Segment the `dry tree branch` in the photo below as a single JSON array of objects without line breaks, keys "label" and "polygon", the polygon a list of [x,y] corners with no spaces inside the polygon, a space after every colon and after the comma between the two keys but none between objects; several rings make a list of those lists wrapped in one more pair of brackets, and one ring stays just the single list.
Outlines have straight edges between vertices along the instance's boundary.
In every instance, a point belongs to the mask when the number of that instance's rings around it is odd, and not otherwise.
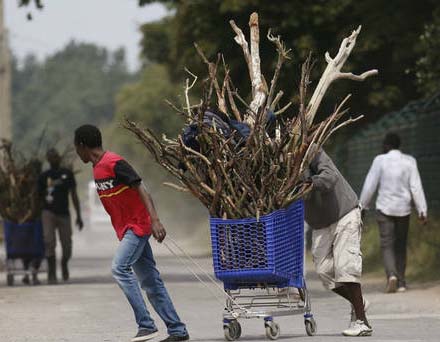
[{"label": "dry tree branch", "polygon": [[[309,80],[313,64],[309,55],[302,67],[299,89],[300,105],[298,115],[293,118],[288,114],[276,120],[274,136],[268,129],[266,114],[269,109],[279,115],[291,108],[291,101],[280,109],[279,104],[284,92],[277,89],[277,83],[290,50],[286,49],[279,36],[273,36],[269,30],[267,37],[279,53],[269,90],[262,72],[259,48],[260,41],[258,15],[253,12],[249,21],[250,31],[249,44],[240,28],[231,19],[230,24],[236,35],[234,40],[241,46],[250,77],[252,96],[250,103],[244,100],[233,83],[230,71],[222,55],[218,53],[216,63],[210,62],[195,43],[195,47],[203,62],[207,65],[208,77],[204,79],[204,85],[209,85],[209,89],[204,88],[203,98],[199,104],[192,106],[189,101],[189,93],[198,78],[188,71],[193,78],[191,83],[187,78],[185,88],[186,107],[182,110],[173,107],[179,114],[187,116],[187,125],[192,123],[191,132],[194,141],[187,146],[182,136],[172,140],[163,135],[160,141],[150,129],[142,130],[133,123],[126,122],[125,127],[134,133],[152,154],[155,160],[180,181],[181,185],[170,183],[165,184],[179,191],[190,192],[206,206],[212,216],[234,218],[263,215],[285,206],[305,195],[310,189],[310,185],[301,181],[302,174],[321,147],[334,132],[359,118],[347,120],[337,125],[338,121],[349,110],[345,108],[349,95],[337,106],[332,114],[317,124],[312,123],[324,95],[333,80],[340,78],[362,80],[378,71],[372,70],[358,76],[340,71],[355,45],[359,29],[343,40],[338,53],[333,60],[326,53],[327,67],[307,105]],[[217,108],[229,117],[225,118],[209,103],[215,89],[217,100]],[[218,72],[220,60],[223,65],[223,72]],[[240,123],[232,123],[231,118],[236,119]],[[210,115],[205,114],[209,108]]]},{"label": "dry tree branch", "polygon": [[162,184],[169,187],[181,192],[189,192],[189,189],[187,187],[183,187],[170,182],[163,182]]},{"label": "dry tree branch", "polygon": [[362,81],[368,77],[378,73],[377,69],[370,70],[359,76],[354,75],[350,73],[343,73],[340,71],[348,58],[356,42],[357,37],[361,29],[359,25],[358,29],[353,31],[351,35],[343,40],[340,46],[338,53],[334,59],[331,58],[328,52],[326,52],[325,57],[328,64],[319,82],[307,107],[307,125],[309,128],[312,124],[318,108],[327,90],[332,82],[340,78],[350,79],[358,81]]},{"label": "dry tree branch", "polygon": [[271,104],[270,109],[272,111],[276,110],[275,109],[275,108],[283,95],[284,95],[284,92],[281,90],[280,90],[275,97]]},{"label": "dry tree branch", "polygon": [[272,102],[280,72],[283,64],[286,59],[290,59],[289,55],[290,49],[286,49],[284,45],[281,41],[281,37],[279,35],[276,37],[271,34],[270,28],[267,34],[268,40],[274,44],[278,53],[278,59],[273,78],[272,79],[268,97],[266,103],[266,111],[272,107]]},{"label": "dry tree branch", "polygon": [[246,62],[247,62],[252,88],[252,100],[249,106],[251,110],[247,114],[244,118],[244,121],[248,123],[252,128],[255,124],[256,116],[260,108],[264,103],[266,99],[267,87],[265,84],[264,79],[261,73],[261,65],[259,53],[259,35],[258,14],[255,12],[251,14],[249,22],[250,30],[250,43],[251,47],[249,52],[248,44],[241,29],[237,26],[233,20],[230,21],[230,24],[237,35],[235,40],[242,48]]},{"label": "dry tree branch", "polygon": [[185,67],[185,71],[193,77],[193,80],[191,84],[189,84],[189,79],[186,79],[185,84],[185,100],[186,100],[188,116],[191,117],[192,117],[190,100],[189,99],[189,92],[193,87],[195,84],[197,80],[197,76],[192,73],[186,68]]}]

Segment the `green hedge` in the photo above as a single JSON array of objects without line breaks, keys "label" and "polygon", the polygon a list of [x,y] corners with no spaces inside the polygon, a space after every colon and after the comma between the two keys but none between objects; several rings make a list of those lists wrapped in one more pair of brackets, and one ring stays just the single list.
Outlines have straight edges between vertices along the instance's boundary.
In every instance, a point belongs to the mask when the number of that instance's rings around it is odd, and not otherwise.
[{"label": "green hedge", "polygon": [[[425,281],[440,279],[440,217],[429,218],[430,220],[427,226],[421,226],[417,220],[416,215],[412,215],[410,223],[410,227],[408,239],[407,264],[407,276],[409,280]],[[373,215],[367,215],[362,242],[362,249],[364,257],[364,272],[384,272],[380,247],[379,233],[377,224],[374,219]]]}]

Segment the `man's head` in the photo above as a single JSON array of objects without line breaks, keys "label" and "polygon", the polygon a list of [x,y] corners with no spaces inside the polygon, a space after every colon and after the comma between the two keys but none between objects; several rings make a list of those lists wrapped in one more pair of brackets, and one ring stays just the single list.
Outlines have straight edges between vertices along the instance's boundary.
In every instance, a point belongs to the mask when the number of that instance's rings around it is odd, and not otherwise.
[{"label": "man's head", "polygon": [[48,150],[46,154],[47,161],[48,161],[52,169],[57,169],[60,167],[61,161],[61,157],[58,152],[55,148],[52,148]]},{"label": "man's head", "polygon": [[401,142],[399,135],[398,135],[394,133],[388,133],[385,137],[383,142],[383,146],[384,152],[387,152],[394,149],[399,149]]},{"label": "man's head", "polygon": [[90,125],[83,125],[75,130],[74,143],[77,153],[80,158],[84,163],[93,162],[93,155],[98,151],[102,151],[102,138],[100,130],[96,126]]}]

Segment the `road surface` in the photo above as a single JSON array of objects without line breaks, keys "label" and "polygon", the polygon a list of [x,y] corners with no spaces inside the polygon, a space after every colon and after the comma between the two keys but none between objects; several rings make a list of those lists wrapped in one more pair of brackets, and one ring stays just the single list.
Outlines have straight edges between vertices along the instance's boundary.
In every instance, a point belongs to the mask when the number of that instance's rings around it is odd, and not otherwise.
[{"label": "road surface", "polygon": [[[0,342],[7,342],[72,342],[126,342],[137,332],[131,310],[122,293],[111,277],[110,262],[116,244],[113,232],[109,229],[88,230],[75,234],[74,258],[71,267],[72,280],[68,283],[52,286],[23,286],[17,278],[17,286],[6,287],[6,275],[0,272]],[[372,303],[368,315],[374,329],[374,336],[361,338],[371,342],[396,341],[440,341],[440,283],[414,285],[409,292],[401,294],[383,294],[382,279],[366,278],[364,282],[365,295]],[[222,305],[165,247],[154,244],[157,255],[158,266],[181,317],[187,323],[192,341],[215,342],[224,340],[221,321]],[[302,316],[287,317],[276,319],[281,328],[280,341],[310,342],[319,341],[349,341],[359,339],[343,337],[339,333],[348,326],[349,306],[340,298],[324,290],[313,272],[309,272],[307,277],[312,299],[313,310],[318,326],[318,334],[313,337],[306,337]],[[243,332],[240,341],[265,341],[263,321],[254,319],[242,321]],[[212,268],[210,258],[196,258],[198,262],[209,272]],[[166,336],[166,331],[161,321],[155,316],[161,334],[157,341]]]}]

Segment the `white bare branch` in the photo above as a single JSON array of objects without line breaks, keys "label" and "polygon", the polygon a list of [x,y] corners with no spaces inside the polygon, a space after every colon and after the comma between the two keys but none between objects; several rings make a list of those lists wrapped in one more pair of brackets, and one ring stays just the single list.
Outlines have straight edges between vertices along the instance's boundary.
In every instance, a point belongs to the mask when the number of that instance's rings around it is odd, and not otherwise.
[{"label": "white bare branch", "polygon": [[259,50],[259,31],[258,14],[255,12],[251,14],[249,22],[250,31],[251,47],[252,76],[251,83],[252,81],[252,90],[253,98],[250,104],[250,107],[254,113],[258,113],[260,108],[264,103],[266,99],[267,93],[267,87],[263,79],[261,71],[261,64]]},{"label": "white bare branch", "polygon": [[270,110],[274,111],[276,106],[280,100],[281,98],[284,94],[285,93],[281,90],[280,90],[275,97],[271,104],[270,109]]},{"label": "white bare branch", "polygon": [[192,117],[191,110],[191,106],[189,98],[189,92],[193,87],[195,84],[197,80],[197,76],[195,75],[186,68],[185,67],[185,71],[193,77],[193,80],[191,84],[189,83],[189,79],[186,79],[185,88],[185,98],[187,106],[188,116],[191,117]]},{"label": "white bare branch", "polygon": [[244,118],[244,121],[248,123],[252,127],[254,126],[257,114],[267,98],[267,87],[265,84],[261,71],[261,64],[259,52],[259,33],[258,14],[255,12],[251,14],[249,22],[250,30],[250,50],[247,42],[241,29],[237,26],[233,20],[230,21],[230,24],[236,34],[235,40],[242,48],[245,59],[247,63],[252,87],[252,100],[249,106],[250,110]]},{"label": "white bare branch", "polygon": [[186,187],[180,186],[170,182],[163,182],[162,184],[166,186],[170,187],[178,191],[185,192],[189,192],[189,189]]},{"label": "white bare branch", "polygon": [[318,109],[323,98],[331,83],[338,79],[349,79],[357,81],[363,81],[368,77],[378,73],[377,69],[370,70],[365,72],[360,75],[355,75],[351,73],[345,73],[341,72],[341,69],[345,63],[356,43],[356,39],[361,29],[359,25],[358,29],[353,31],[351,35],[343,40],[340,46],[339,51],[335,58],[332,58],[328,52],[325,53],[325,58],[328,64],[319,82],[307,107],[306,114],[307,127],[311,126]]},{"label": "white bare branch", "polygon": [[241,29],[235,24],[234,20],[230,20],[229,22],[232,28],[236,34],[236,36],[234,39],[242,48],[244,57],[247,64],[250,78],[252,81],[252,76],[253,72],[252,71],[252,67],[251,58],[249,50],[248,43]]},{"label": "white bare branch", "polygon": [[279,115],[285,112],[292,104],[292,102],[288,102],[290,103],[287,103],[284,107],[274,113],[277,115]]},{"label": "white bare branch", "polygon": [[377,69],[373,69],[363,73],[360,75],[356,75],[352,73],[340,73],[338,78],[341,79],[348,79],[356,81],[363,81],[370,76],[372,76],[378,73],[378,71]]}]

